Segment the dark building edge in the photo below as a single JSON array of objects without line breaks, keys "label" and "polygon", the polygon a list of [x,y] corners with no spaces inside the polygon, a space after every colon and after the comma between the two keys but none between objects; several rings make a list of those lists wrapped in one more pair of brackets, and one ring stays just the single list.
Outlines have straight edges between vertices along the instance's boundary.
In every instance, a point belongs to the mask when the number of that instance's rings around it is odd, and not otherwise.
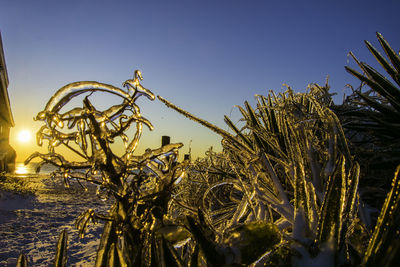
[{"label": "dark building edge", "polygon": [[12,172],[15,167],[16,151],[10,146],[9,142],[10,128],[14,126],[14,122],[11,109],[8,92],[8,83],[9,83],[7,70],[4,53],[3,45],[2,41],[1,32],[0,33],[0,172]]}]

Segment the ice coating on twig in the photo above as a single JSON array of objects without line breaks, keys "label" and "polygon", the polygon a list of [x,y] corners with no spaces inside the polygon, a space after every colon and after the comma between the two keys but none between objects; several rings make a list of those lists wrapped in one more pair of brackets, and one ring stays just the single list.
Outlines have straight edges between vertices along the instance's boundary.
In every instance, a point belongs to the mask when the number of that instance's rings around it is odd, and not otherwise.
[{"label": "ice coating on twig", "polygon": [[[133,155],[136,149],[143,131],[143,124],[152,130],[153,126],[149,120],[143,117],[139,107],[135,102],[141,96],[145,96],[151,100],[155,99],[154,94],[140,83],[143,79],[142,73],[136,69],[132,79],[126,80],[123,84],[126,90],[107,84],[90,81],[77,82],[71,83],[59,89],[50,99],[43,110],[35,118],[45,123],[37,133],[37,142],[40,147],[46,142],[48,143],[48,154],[35,152],[25,161],[25,165],[35,158],[42,159],[40,166],[44,164],[51,164],[59,168],[65,179],[74,178],[89,181],[118,191],[116,188],[133,173],[145,168],[161,178],[164,172],[168,170],[171,162],[176,161],[179,149],[183,144],[171,144],[155,149],[149,149],[142,155]],[[104,110],[98,109],[91,99],[93,93],[113,94],[121,98],[121,102],[111,106]],[[61,146],[65,147],[80,157],[81,161],[71,161],[55,151]],[[119,157],[110,147],[119,138],[125,146],[123,152]],[[65,110],[70,102],[78,96],[83,96],[82,106]],[[133,127],[133,136],[129,136],[127,131]],[[81,170],[88,169],[85,174]]]}]

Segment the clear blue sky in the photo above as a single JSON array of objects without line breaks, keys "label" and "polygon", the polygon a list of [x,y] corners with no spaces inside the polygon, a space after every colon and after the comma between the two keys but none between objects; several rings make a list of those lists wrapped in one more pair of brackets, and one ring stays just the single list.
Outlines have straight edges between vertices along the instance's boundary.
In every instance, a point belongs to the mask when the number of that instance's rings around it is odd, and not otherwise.
[{"label": "clear blue sky", "polygon": [[[357,86],[358,82],[345,72],[344,65],[355,66],[347,54],[351,50],[364,62],[375,63],[362,41],[366,39],[379,46],[374,33],[379,30],[397,51],[400,47],[400,1],[197,1],[193,0],[171,1],[100,1],[96,0],[42,1],[0,0],[0,25],[10,81],[9,94],[16,125],[12,132],[11,140],[18,153],[18,160],[23,160],[31,152],[37,149],[34,144],[21,146],[13,138],[20,129],[27,128],[36,131],[41,125],[31,119],[41,110],[54,92],[67,83],[84,80],[94,80],[119,86],[132,76],[134,69],[141,69],[144,77],[143,85],[181,107],[225,129],[223,114],[231,115],[237,121],[238,113],[232,106],[242,104],[246,99],[253,103],[254,94],[267,94],[268,90],[281,91],[284,83],[289,84],[296,92],[304,91],[309,82],[323,84],[328,74],[332,91],[339,93],[336,102],[341,101],[347,83]],[[150,102],[143,99],[140,103],[143,113],[156,126],[154,132],[145,131],[141,148],[158,147],[160,135],[170,135],[173,142],[184,142],[182,152],[187,153],[190,139],[195,156],[202,155],[209,146],[219,147],[220,137],[167,108],[159,101]]]}]

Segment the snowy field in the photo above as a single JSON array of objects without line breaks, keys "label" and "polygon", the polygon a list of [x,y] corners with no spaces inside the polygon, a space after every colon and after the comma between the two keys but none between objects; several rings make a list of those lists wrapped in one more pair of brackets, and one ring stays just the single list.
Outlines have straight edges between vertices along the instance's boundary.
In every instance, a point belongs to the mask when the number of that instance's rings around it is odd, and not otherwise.
[{"label": "snowy field", "polygon": [[68,232],[68,266],[93,266],[96,252],[103,225],[100,221],[96,226],[91,223],[84,238],[78,238],[78,231],[74,225],[75,219],[83,212],[89,208],[101,213],[105,214],[111,205],[110,201],[104,202],[98,199],[95,194],[96,187],[92,186],[86,193],[77,183],[71,183],[71,188],[65,188],[61,180],[53,180],[47,175],[35,175],[28,173],[13,174],[12,178],[23,180],[28,186],[36,189],[34,194],[20,194],[0,189],[0,266],[15,266],[18,257],[21,252],[27,254],[29,266],[52,266],[55,254],[56,242],[61,231],[66,228]]}]

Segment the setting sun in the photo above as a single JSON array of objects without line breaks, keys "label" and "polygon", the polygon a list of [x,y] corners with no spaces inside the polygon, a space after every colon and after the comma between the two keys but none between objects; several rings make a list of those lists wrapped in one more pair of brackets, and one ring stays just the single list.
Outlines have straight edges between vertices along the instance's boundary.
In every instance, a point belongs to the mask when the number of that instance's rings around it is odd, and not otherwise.
[{"label": "setting sun", "polygon": [[17,140],[18,138],[18,142],[23,143],[28,143],[32,138],[31,132],[28,130],[23,130],[19,132],[18,135]]}]

